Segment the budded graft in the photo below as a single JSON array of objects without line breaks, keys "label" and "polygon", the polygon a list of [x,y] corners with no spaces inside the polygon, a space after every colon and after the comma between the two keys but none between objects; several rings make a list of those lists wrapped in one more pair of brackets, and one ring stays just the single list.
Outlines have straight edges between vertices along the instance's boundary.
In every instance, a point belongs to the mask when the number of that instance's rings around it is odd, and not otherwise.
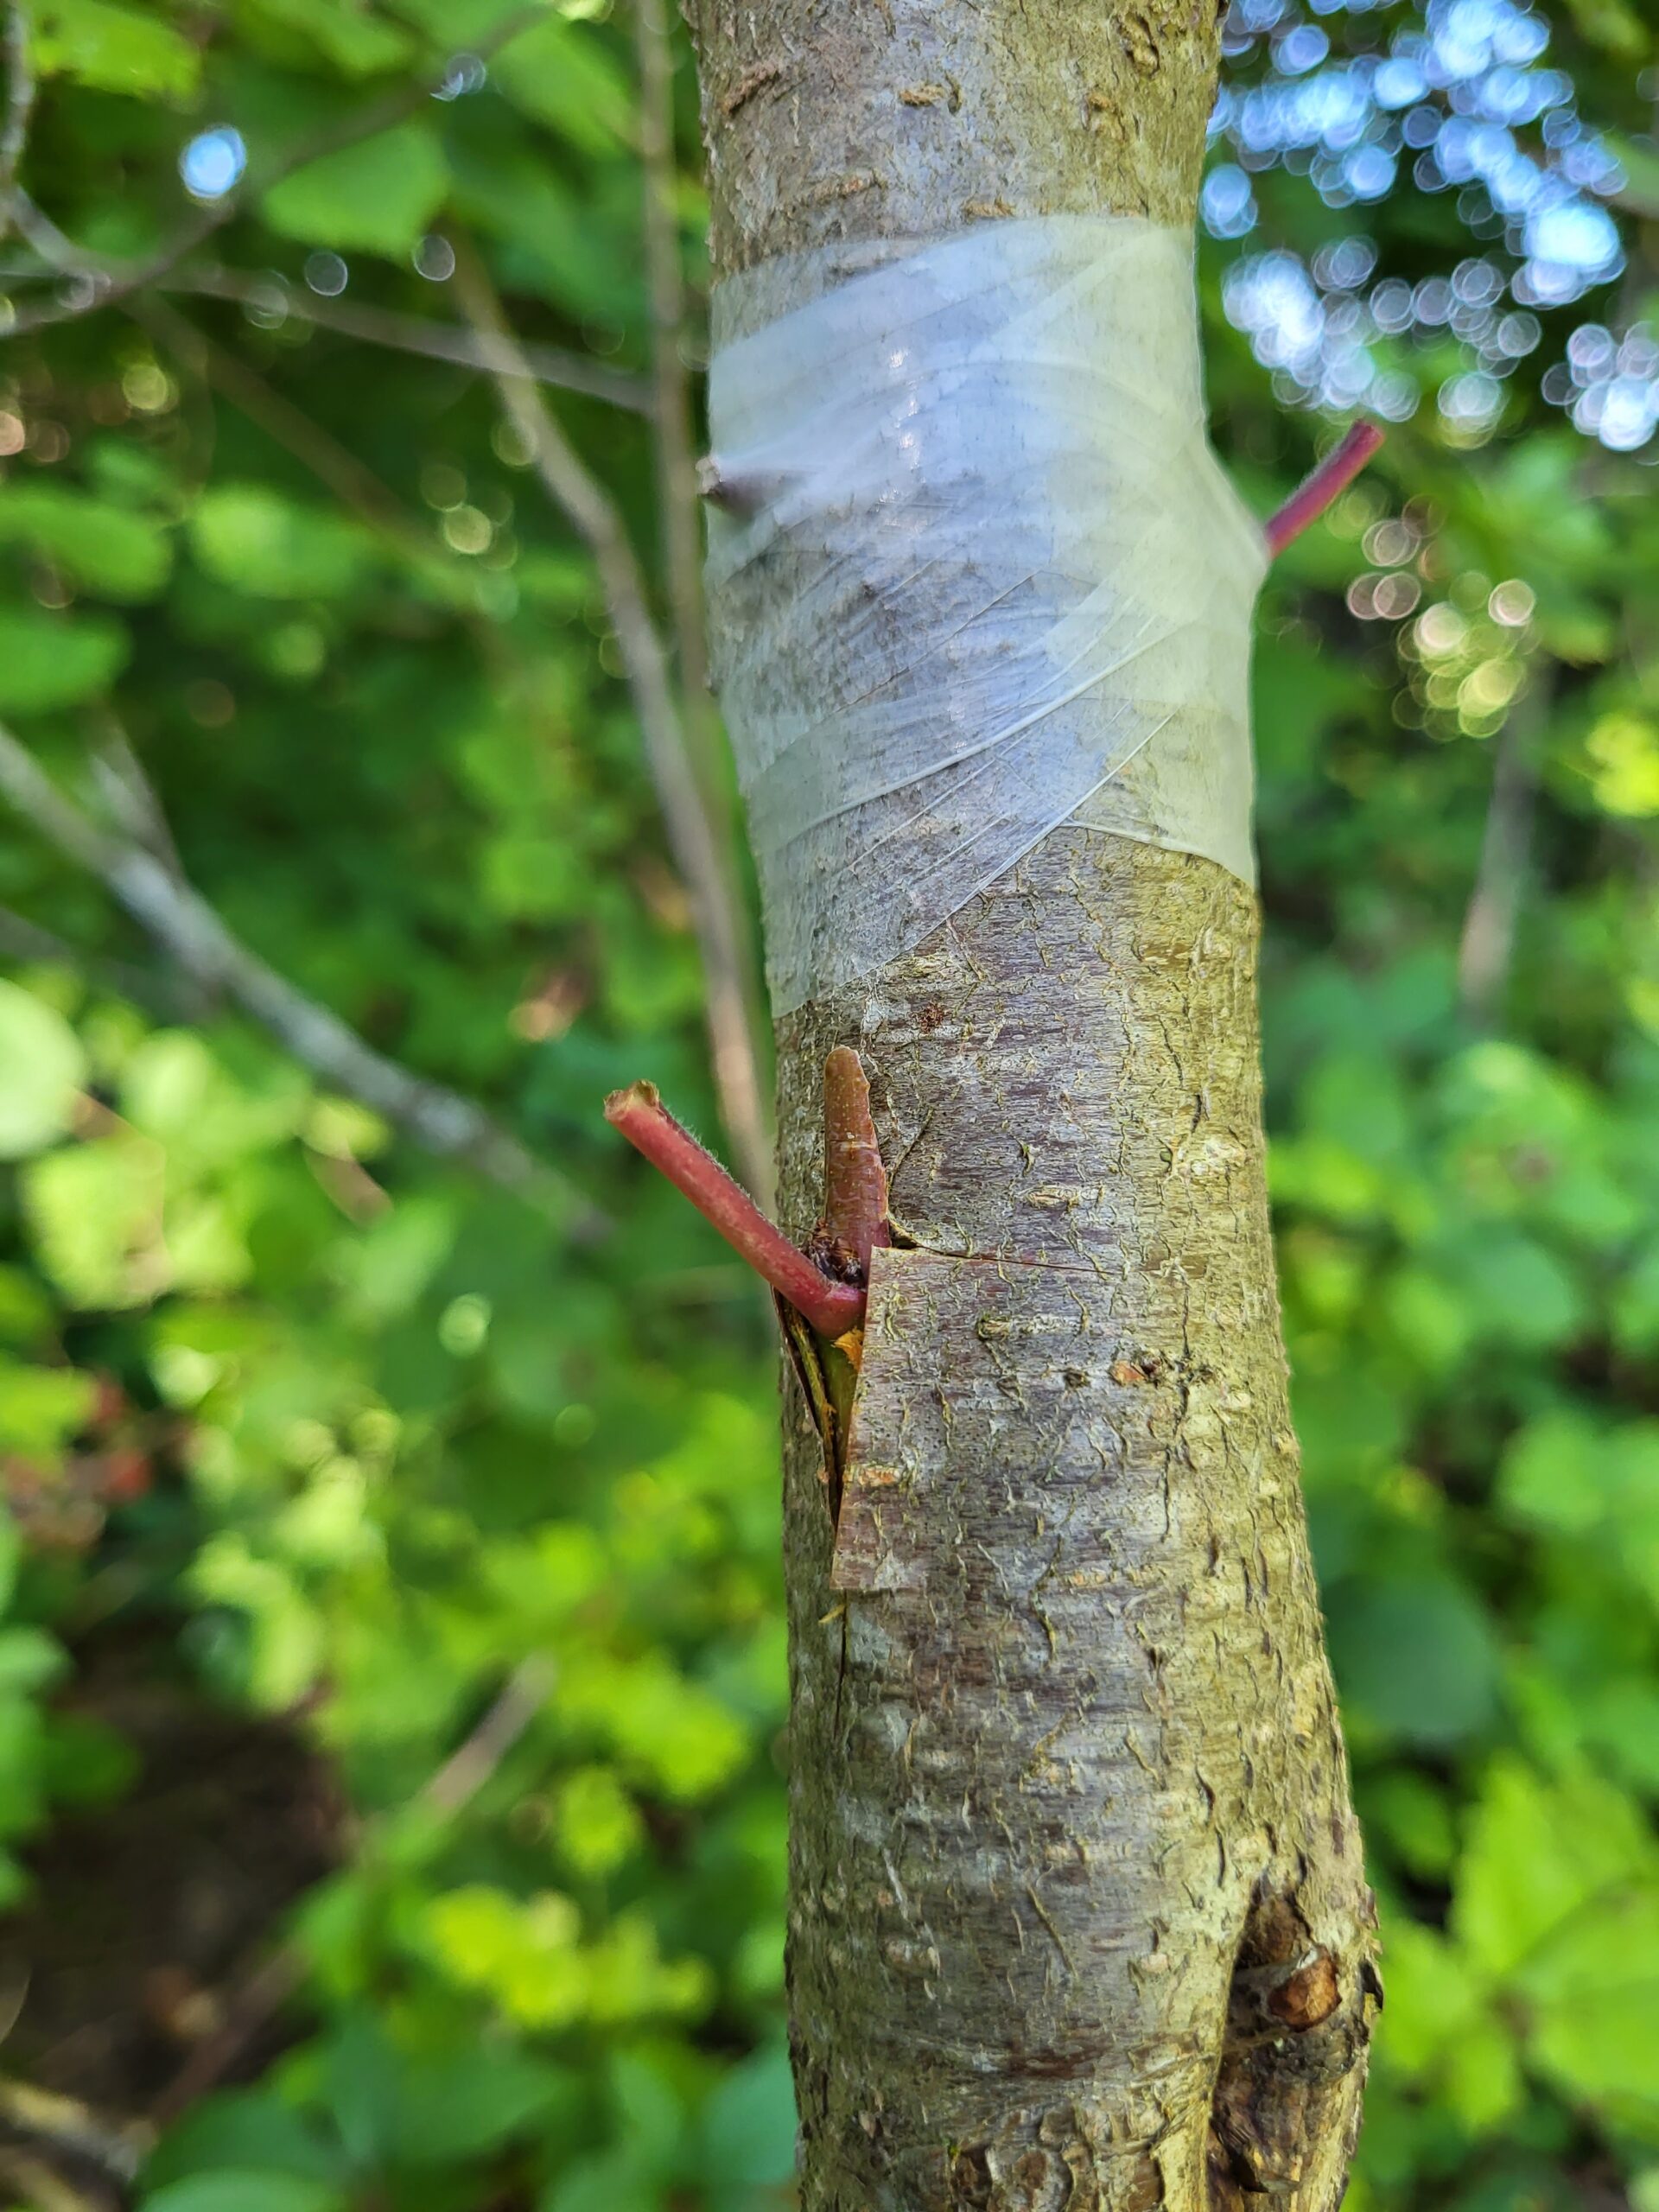
[{"label": "budded graft", "polygon": [[[792,1649],[791,2000],[806,2212],[1198,2212],[1269,2198],[1295,2212],[1329,2212],[1342,2194],[1377,1999],[1374,1924],[1322,1638],[1288,1409],[1263,1176],[1255,1007],[1256,899],[1242,874],[1151,817],[1127,833],[1088,805],[1045,831],[913,942],[869,938],[867,899],[839,899],[798,837],[762,870],[777,1001],[785,1223],[804,1243],[821,1208],[822,1070],[836,1047],[861,1056],[890,1182],[891,1245],[874,1249],[862,1340],[819,1349],[851,1412],[831,1484],[809,1393],[789,1385],[785,1531]],[[1168,236],[1190,231],[1217,55],[1212,9],[1119,0],[691,0],[713,190],[717,339],[730,350],[836,289],[995,227],[1114,216]],[[715,659],[741,690],[747,780],[804,684],[843,705],[861,544],[876,575],[893,503],[857,499],[804,536],[785,479],[722,484],[715,442]],[[978,700],[954,631],[950,646],[903,667],[908,720],[962,722]],[[906,621],[938,623],[938,579],[918,564],[867,594],[900,662]],[[1202,760],[1213,736],[1204,697],[1165,680],[1158,742]],[[1211,589],[1216,546],[1189,545],[1190,571],[1143,580],[1154,596]],[[788,681],[770,694],[755,639],[804,638]],[[721,530],[749,530],[760,512],[780,527],[721,570]],[[842,807],[849,870],[859,861],[857,815]],[[794,981],[777,955],[804,944]]]}]

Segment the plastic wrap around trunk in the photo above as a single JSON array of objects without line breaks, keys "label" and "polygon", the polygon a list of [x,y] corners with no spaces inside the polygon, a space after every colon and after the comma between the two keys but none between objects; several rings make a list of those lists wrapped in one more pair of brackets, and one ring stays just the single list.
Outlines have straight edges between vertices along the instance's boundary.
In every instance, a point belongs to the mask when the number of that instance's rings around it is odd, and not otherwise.
[{"label": "plastic wrap around trunk", "polygon": [[[1253,880],[1248,676],[1251,608],[1267,561],[1262,538],[1218,467],[1205,436],[1190,239],[1136,217],[1066,217],[988,224],[842,277],[840,248],[774,263],[720,288],[715,328],[747,331],[715,348],[709,386],[715,471],[708,574],[718,687],[734,744],[762,887],[774,1009],[780,1014],[911,949],[1065,820],[1208,857]],[[759,302],[797,301],[753,327]]]}]

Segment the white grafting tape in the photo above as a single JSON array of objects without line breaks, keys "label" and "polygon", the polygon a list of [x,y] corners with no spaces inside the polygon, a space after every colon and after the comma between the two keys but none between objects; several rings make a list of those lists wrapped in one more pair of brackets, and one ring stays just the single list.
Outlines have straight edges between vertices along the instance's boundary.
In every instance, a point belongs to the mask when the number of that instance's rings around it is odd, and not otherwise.
[{"label": "white grafting tape", "polygon": [[[1253,880],[1248,675],[1252,604],[1267,563],[1263,540],[1211,453],[1205,434],[1190,239],[1140,218],[1065,217],[989,224],[837,279],[838,250],[799,257],[783,279],[798,303],[716,347],[709,382],[715,477],[708,572],[718,686],[734,745],[762,887],[774,1008],[780,1014],[909,950],[1065,820],[1208,857]],[[755,320],[744,286],[779,287],[776,264],[720,288],[715,330]]]}]

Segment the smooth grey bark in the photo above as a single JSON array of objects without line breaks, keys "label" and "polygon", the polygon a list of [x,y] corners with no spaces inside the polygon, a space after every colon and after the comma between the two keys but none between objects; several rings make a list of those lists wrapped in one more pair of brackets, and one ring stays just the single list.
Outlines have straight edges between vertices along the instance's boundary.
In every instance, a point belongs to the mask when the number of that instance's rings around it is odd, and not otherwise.
[{"label": "smooth grey bark", "polygon": [[[1376,2001],[1374,1923],[1323,1644],[1289,1418],[1263,1178],[1250,891],[1215,864],[1067,825],[917,950],[779,1023],[780,1128],[787,1225],[804,1237],[818,1209],[823,1058],[850,1044],[869,1070],[900,1249],[877,1255],[839,1531],[831,1529],[817,1435],[792,1383],[786,1414],[785,1541],[791,1637],[790,1989],[806,2212],[1202,2212],[1269,2196],[1294,2212],[1331,2212],[1346,2178]],[[772,308],[791,304],[784,253],[842,239],[859,262],[978,220],[1100,209],[1190,221],[1217,57],[1211,10],[1040,0],[689,0],[701,59],[717,276],[772,263]]]}]

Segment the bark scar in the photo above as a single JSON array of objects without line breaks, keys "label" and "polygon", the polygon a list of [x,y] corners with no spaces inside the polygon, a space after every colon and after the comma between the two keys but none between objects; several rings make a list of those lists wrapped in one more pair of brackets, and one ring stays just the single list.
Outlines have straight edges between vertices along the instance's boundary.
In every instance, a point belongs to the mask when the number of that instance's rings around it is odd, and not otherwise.
[{"label": "bark scar", "polygon": [[1298,2207],[1325,2203],[1323,2171],[1344,2169],[1356,2110],[1355,2087],[1364,2068],[1377,1983],[1363,1929],[1346,1960],[1325,1943],[1315,1941],[1293,1895],[1269,1890],[1258,1892],[1241,1937],[1229,1999],[1225,2044],[1211,2113],[1211,2202],[1216,2212],[1243,2212],[1267,2194]]}]

